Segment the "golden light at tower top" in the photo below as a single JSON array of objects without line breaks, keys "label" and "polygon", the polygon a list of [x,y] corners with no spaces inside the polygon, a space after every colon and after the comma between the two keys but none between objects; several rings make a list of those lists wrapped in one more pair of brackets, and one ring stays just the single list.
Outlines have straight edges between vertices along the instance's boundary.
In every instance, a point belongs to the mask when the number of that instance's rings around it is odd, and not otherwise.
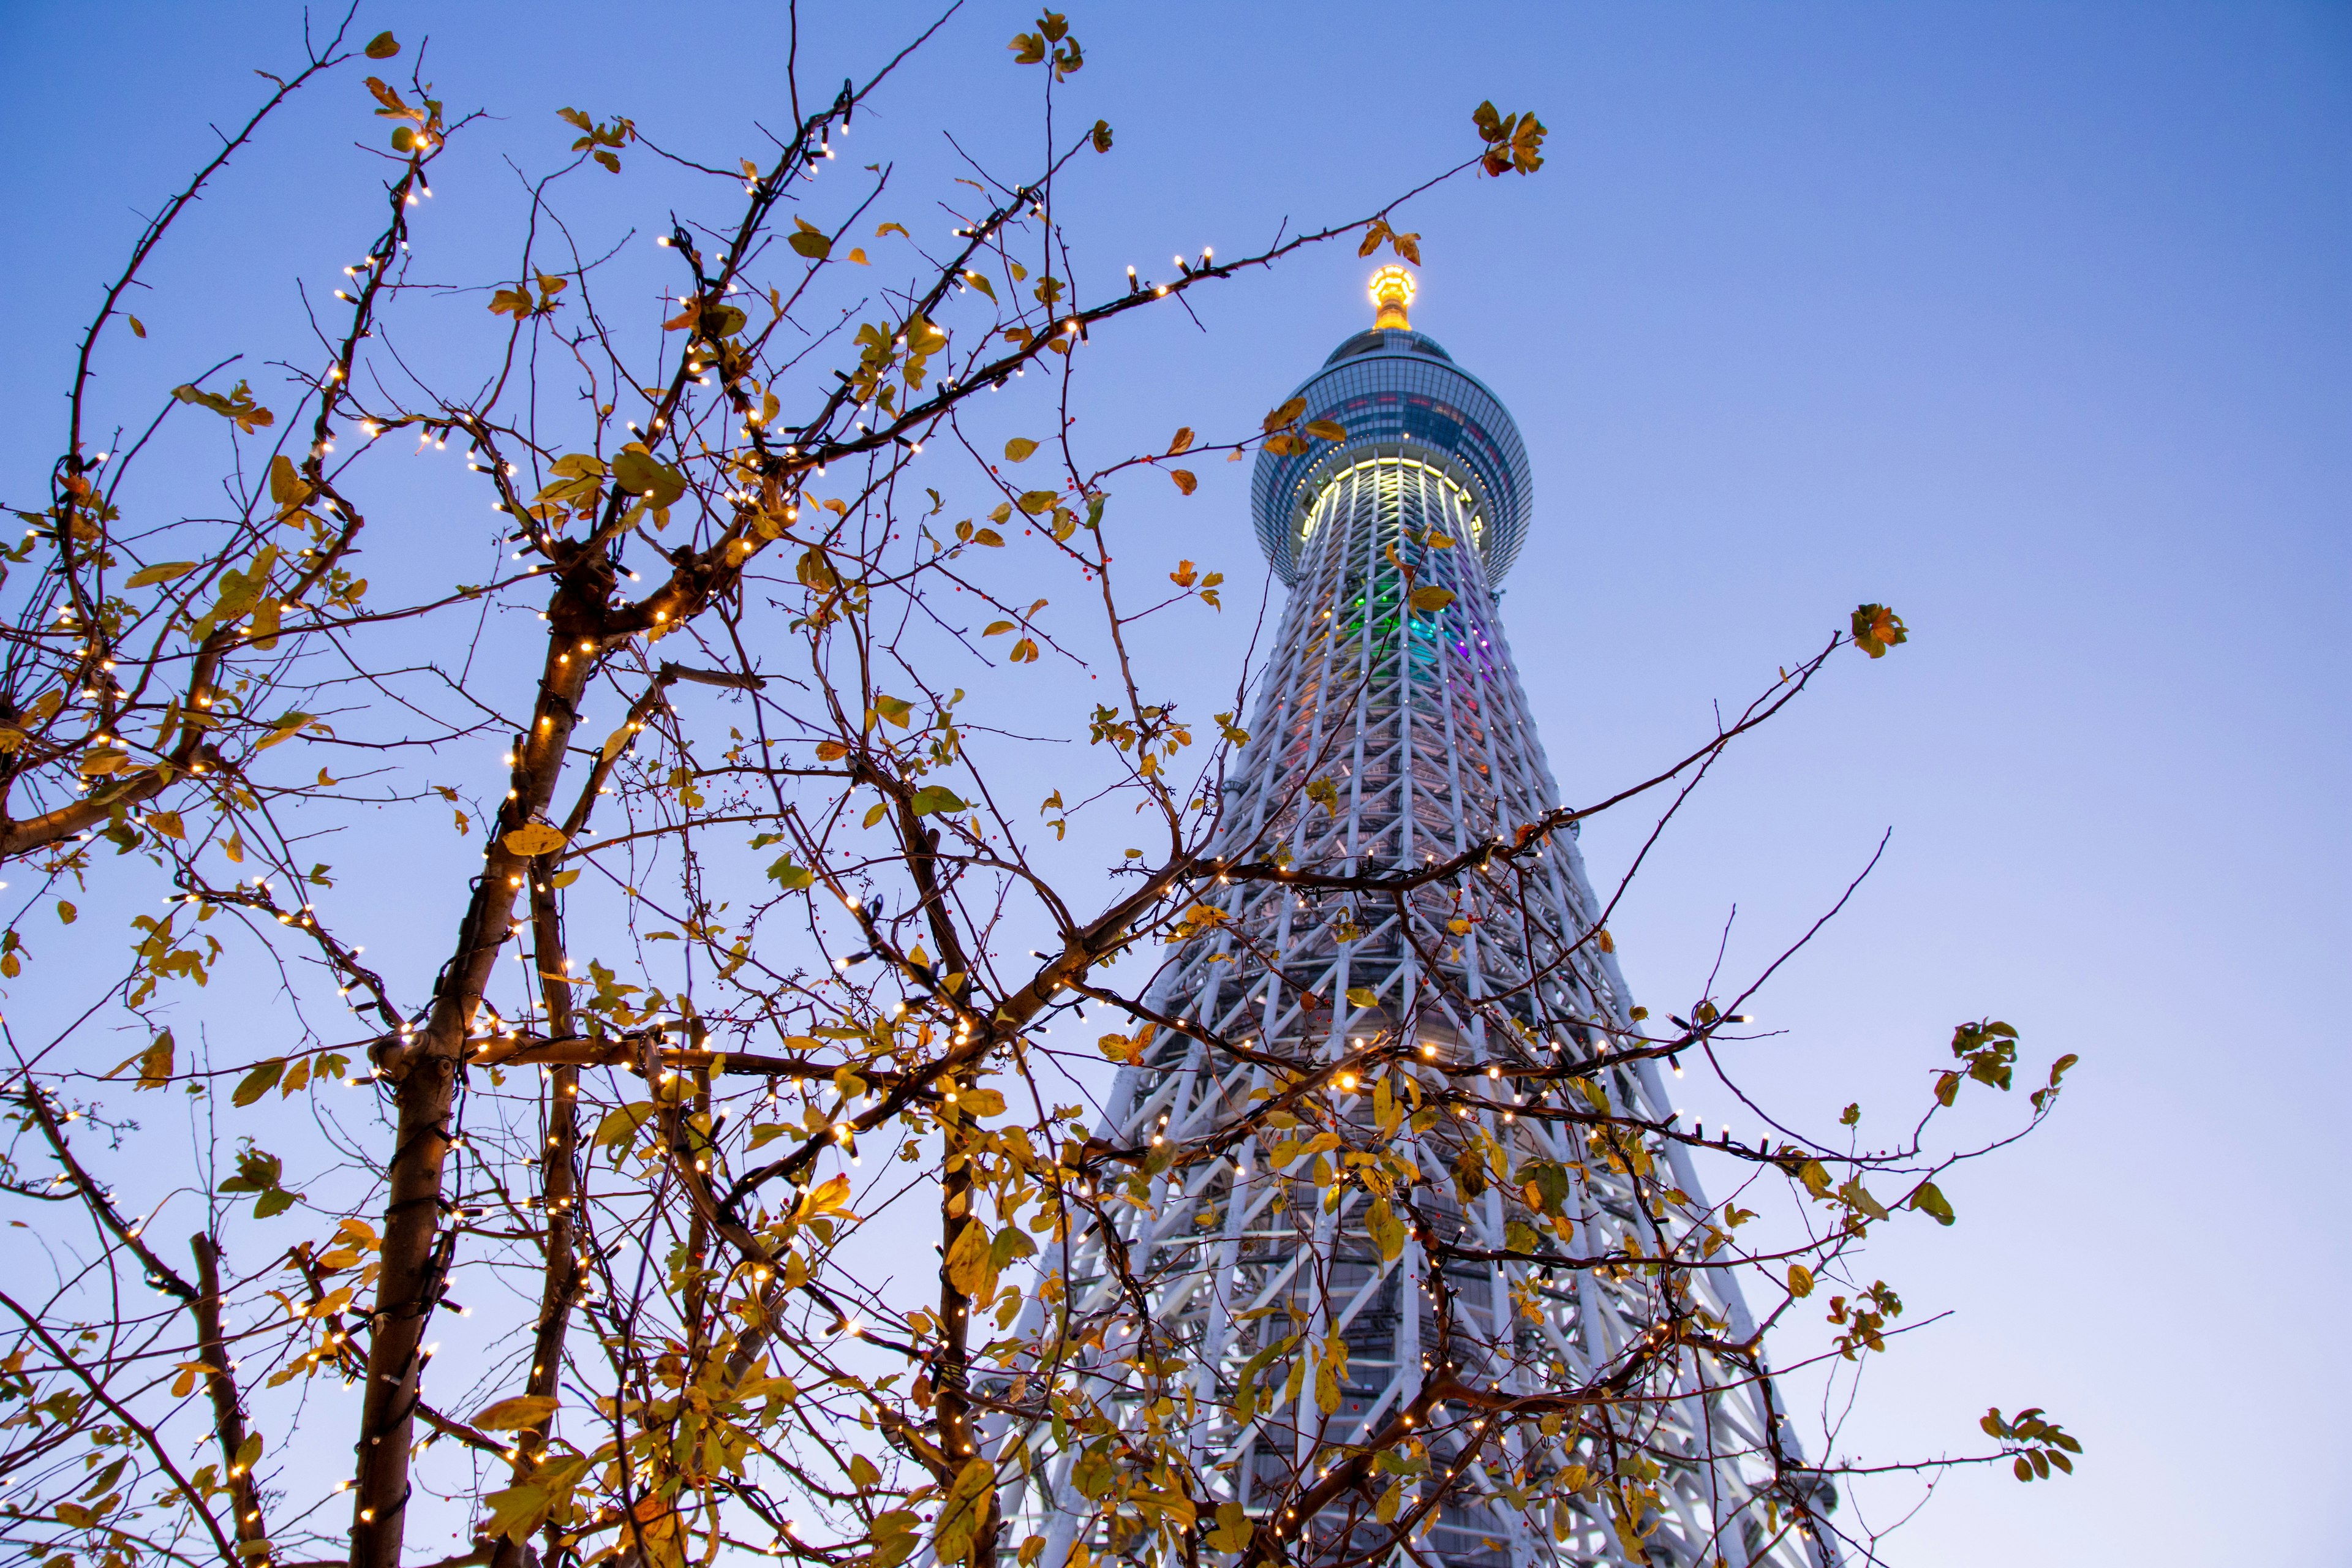
[{"label": "golden light at tower top", "polygon": [[1378,310],[1376,327],[1380,329],[1410,330],[1407,310],[1415,296],[1416,285],[1412,275],[1402,266],[1391,264],[1376,270],[1370,283],[1370,295]]}]

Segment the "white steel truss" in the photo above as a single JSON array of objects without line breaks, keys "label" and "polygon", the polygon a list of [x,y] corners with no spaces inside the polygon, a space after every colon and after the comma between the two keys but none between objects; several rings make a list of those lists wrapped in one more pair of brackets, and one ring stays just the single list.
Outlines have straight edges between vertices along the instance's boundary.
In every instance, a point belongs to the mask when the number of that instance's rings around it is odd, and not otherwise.
[{"label": "white steel truss", "polygon": [[[1222,1045],[1169,1029],[1119,1075],[1099,1138],[1113,1147],[1219,1148],[1221,1156],[1104,1185],[1096,1228],[1077,1234],[1029,1311],[1033,1334],[1057,1297],[1082,1402],[1100,1416],[1092,1446],[1080,1429],[1033,1434],[1025,1471],[1001,1497],[1008,1515],[1047,1536],[1043,1568],[1131,1546],[1153,1505],[1101,1497],[1105,1442],[1166,1455],[1168,1491],[1280,1526],[1294,1562],[1349,1563],[1388,1536],[1363,1501],[1302,1521],[1281,1515],[1338,1456],[1398,1418],[1445,1355],[1455,1381],[1514,1395],[1623,1384],[1603,1415],[1481,1442],[1466,1413],[1433,1412],[1423,1435],[1423,1469],[1378,1477],[1391,1515],[1408,1511],[1435,1473],[1455,1471],[1454,1500],[1428,1511],[1400,1561],[1480,1568],[1631,1563],[1826,1568],[1834,1549],[1795,1527],[1766,1487],[1793,1448],[1768,1384],[1706,1351],[1654,1357],[1651,1326],[1674,1317],[1737,1344],[1756,1331],[1727,1269],[1452,1261],[1435,1273],[1418,1237],[1385,1258],[1366,1188],[1315,1168],[1377,1141],[1437,1180],[1416,1190],[1422,1221],[1472,1251],[1521,1251],[1497,1178],[1525,1169],[1563,1172],[1579,1256],[1698,1258],[1706,1199],[1680,1143],[1631,1138],[1613,1154],[1584,1129],[1514,1111],[1569,1086],[1514,1074],[1605,1056],[1635,1032],[1629,997],[1571,833],[1510,871],[1479,870],[1380,903],[1246,880],[1213,889],[1223,924],[1181,950],[1154,1001]],[[1477,478],[1446,454],[1407,439],[1343,447],[1323,464],[1296,527],[1297,575],[1253,725],[1224,799],[1220,857],[1363,876],[1416,868],[1509,834],[1559,804],[1497,617],[1481,545],[1488,528]],[[1265,1129],[1222,1142],[1219,1130],[1282,1087],[1281,1061],[1339,1063],[1383,1045],[1398,1066],[1379,1092],[1419,1103],[1422,1088],[1486,1079],[1483,1108],[1403,1124],[1367,1081],[1339,1112],[1339,1137]],[[1660,1123],[1675,1110],[1654,1062],[1606,1068],[1595,1088],[1613,1113]],[[1592,1477],[1653,1466],[1655,1501],[1634,1513]],[[1438,1345],[1441,1294],[1451,1337]]]}]

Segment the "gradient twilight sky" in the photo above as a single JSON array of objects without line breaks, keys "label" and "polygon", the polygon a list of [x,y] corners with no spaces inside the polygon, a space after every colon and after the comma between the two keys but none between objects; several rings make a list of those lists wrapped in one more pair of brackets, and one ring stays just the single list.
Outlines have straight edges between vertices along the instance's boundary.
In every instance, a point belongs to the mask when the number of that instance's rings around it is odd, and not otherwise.
[{"label": "gradient twilight sky", "polygon": [[[1657,854],[1614,926],[1630,980],[1654,1007],[1696,993],[1733,905],[1732,965],[1764,962],[1840,890],[1891,826],[1887,858],[1848,910],[1762,999],[1769,1096],[1817,1130],[1847,1100],[1913,1103],[1954,1022],[1991,1013],[2020,1026],[2030,1062],[2084,1058],[2046,1131],[1949,1183],[1958,1227],[1897,1226],[1874,1254],[1928,1329],[1870,1374],[1846,1441],[1869,1458],[1969,1447],[1984,1405],[2046,1405],[2088,1447],[2075,1479],[2027,1488],[1995,1473],[1955,1479],[1889,1549],[1904,1566],[2352,1563],[2342,1415],[2352,1391],[2333,1315],[2352,1288],[2344,1215],[2347,842],[2347,503],[2352,503],[2352,6],[2267,5],[1074,5],[1088,58],[1066,113],[1117,125],[1116,154],[1082,166],[1065,204],[1099,281],[1123,264],[1348,217],[1468,151],[1477,100],[1538,110],[1553,132],[1539,176],[1449,187],[1408,214],[1427,257],[1414,319],[1514,409],[1536,468],[1537,520],[1502,612],[1565,795],[1587,799],[1680,752],[1870,599],[1896,606],[1914,640],[1879,664],[1840,661],[1819,697],[1735,758]],[[4,495],[22,500],[54,451],[51,409],[76,331],[139,221],[252,93],[251,67],[284,62],[299,9],[279,4],[37,5],[0,5],[0,48],[18,128],[0,175]],[[433,40],[445,97],[503,115],[482,138],[543,163],[561,104],[629,113],[663,142],[731,155],[754,119],[774,121],[781,10],[476,4],[369,6],[362,24]],[[1192,327],[1149,326],[1101,345],[1091,395],[1107,441],[1159,442],[1172,426],[1249,423],[1370,316],[1351,247],[1221,293]],[[148,321],[180,357],[292,320],[294,281],[340,265],[359,227],[294,238],[311,179],[349,137],[304,107],[208,201]],[[1024,10],[981,4],[954,19],[882,120],[977,133]],[[1181,552],[1255,580],[1242,466],[1214,466],[1191,501],[1152,498]],[[869,68],[919,13],[879,4],[841,7],[802,48],[819,81]],[[1597,878],[1621,872],[1644,824],[1603,819],[1583,839]],[[1232,685],[1248,624],[1236,616],[1202,679]],[[444,179],[443,223],[503,207]],[[897,147],[929,177],[946,157]]]}]

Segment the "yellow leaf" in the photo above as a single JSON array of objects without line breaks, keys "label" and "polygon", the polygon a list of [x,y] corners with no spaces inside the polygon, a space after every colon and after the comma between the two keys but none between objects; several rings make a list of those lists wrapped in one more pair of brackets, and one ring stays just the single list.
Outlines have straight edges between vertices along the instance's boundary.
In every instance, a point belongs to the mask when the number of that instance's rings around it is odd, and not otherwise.
[{"label": "yellow leaf", "polygon": [[504,835],[499,842],[511,853],[520,857],[530,858],[549,854],[564,847],[569,838],[561,829],[545,823],[529,823]]},{"label": "yellow leaf", "polygon": [[293,512],[311,498],[312,488],[287,456],[280,454],[272,458],[268,470],[268,485],[272,500],[279,504],[281,515]]},{"label": "yellow leaf", "polygon": [[1036,441],[1024,437],[1015,437],[1006,441],[1004,454],[1007,459],[1015,463],[1025,461],[1039,447]]},{"label": "yellow leaf", "polygon": [[837,1173],[809,1191],[804,1203],[803,1217],[832,1213],[845,1208],[852,1195],[852,1185],[846,1174]]},{"label": "yellow leaf", "polygon": [[495,1402],[474,1415],[472,1425],[485,1431],[520,1431],[535,1426],[552,1415],[560,1403],[554,1396],[522,1394],[508,1397]]},{"label": "yellow leaf", "polygon": [[990,1249],[986,1227],[976,1219],[968,1220],[958,1233],[946,1256],[945,1266],[951,1286],[966,1297],[976,1296],[987,1278]]},{"label": "yellow leaf", "polygon": [[138,1088],[144,1089],[161,1089],[172,1077],[174,1068],[175,1044],[172,1031],[167,1028],[160,1033],[146,1052],[140,1058]]}]

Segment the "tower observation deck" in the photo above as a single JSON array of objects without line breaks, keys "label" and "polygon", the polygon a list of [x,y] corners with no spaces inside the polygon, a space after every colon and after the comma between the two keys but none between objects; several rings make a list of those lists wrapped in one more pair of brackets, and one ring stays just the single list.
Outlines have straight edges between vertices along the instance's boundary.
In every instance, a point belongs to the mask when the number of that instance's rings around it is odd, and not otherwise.
[{"label": "tower observation deck", "polygon": [[[1259,456],[1251,494],[1258,539],[1290,594],[1219,818],[1218,858],[1392,884],[1373,892],[1237,879],[1207,898],[1221,919],[1174,953],[1154,1001],[1185,1028],[1160,1030],[1117,1079],[1100,1139],[1153,1153],[1123,1186],[1105,1177],[1094,1226],[1048,1262],[1085,1403],[1112,1431],[1071,1429],[1000,1500],[1046,1539],[1042,1568],[1109,1556],[1149,1562],[1171,1495],[1198,1513],[1202,1563],[1233,1563],[1255,1532],[1292,1563],[1531,1568],[1586,1563],[1830,1568],[1835,1549],[1802,1520],[1834,1499],[1786,1479],[1794,1445],[1753,1354],[1693,1345],[1751,1346],[1757,1331],[1728,1268],[1646,1267],[1632,1259],[1700,1258],[1707,1204],[1685,1147],[1630,1126],[1664,1123],[1675,1108],[1653,1059],[1612,1063],[1637,1036],[1633,1004],[1571,830],[1528,854],[1405,886],[1399,879],[1515,836],[1560,804],[1496,613],[1497,589],[1528,532],[1534,491],[1523,440],[1500,400],[1408,321],[1412,278],[1391,267],[1374,279],[1379,324],[1343,342],[1293,395],[1346,436]],[[1090,1447],[1108,1441],[1166,1454],[1168,1493],[1158,1502],[1091,1492]]]}]

